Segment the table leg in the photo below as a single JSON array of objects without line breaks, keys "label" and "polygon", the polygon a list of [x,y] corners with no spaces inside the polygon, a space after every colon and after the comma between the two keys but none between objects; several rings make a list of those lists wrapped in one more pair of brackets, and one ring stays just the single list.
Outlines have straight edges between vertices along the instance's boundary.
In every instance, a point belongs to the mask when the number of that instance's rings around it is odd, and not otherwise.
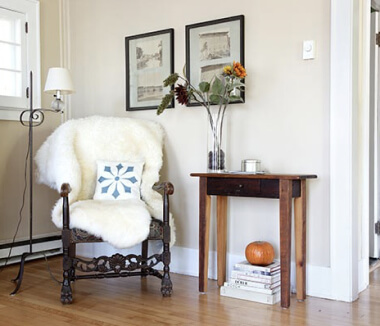
[{"label": "table leg", "polygon": [[209,246],[209,240],[210,218],[210,205],[211,199],[209,195],[207,195],[207,178],[201,177],[199,181],[199,292],[207,292],[208,268]]},{"label": "table leg", "polygon": [[281,306],[284,308],[288,308],[290,305],[290,270],[291,248],[291,226],[292,192],[292,180],[281,179],[279,184],[280,218],[280,250],[281,272]]},{"label": "table leg", "polygon": [[226,265],[227,243],[227,196],[217,196],[217,282],[218,286],[222,286],[226,280]]},{"label": "table leg", "polygon": [[306,300],[306,180],[301,180],[301,196],[294,199],[294,204],[295,226],[295,238],[296,260],[296,285],[297,299],[301,301]]}]

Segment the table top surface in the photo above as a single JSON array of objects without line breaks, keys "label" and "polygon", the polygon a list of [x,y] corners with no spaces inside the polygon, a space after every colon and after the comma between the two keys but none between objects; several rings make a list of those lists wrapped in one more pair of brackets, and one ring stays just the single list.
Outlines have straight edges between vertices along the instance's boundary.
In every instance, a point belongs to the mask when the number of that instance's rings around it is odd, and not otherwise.
[{"label": "table top surface", "polygon": [[254,179],[274,179],[281,180],[279,179],[287,180],[291,180],[310,179],[317,178],[317,175],[313,174],[284,174],[264,173],[260,173],[236,172],[220,172],[216,173],[191,173],[190,176],[195,177],[219,178],[231,178]]}]

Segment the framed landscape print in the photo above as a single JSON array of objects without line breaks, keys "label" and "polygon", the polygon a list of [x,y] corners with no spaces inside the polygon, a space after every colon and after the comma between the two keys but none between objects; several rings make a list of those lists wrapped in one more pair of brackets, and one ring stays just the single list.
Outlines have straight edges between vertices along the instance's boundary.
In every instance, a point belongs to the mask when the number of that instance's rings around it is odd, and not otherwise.
[{"label": "framed landscape print", "polygon": [[[162,97],[171,90],[163,87],[163,82],[174,70],[174,28],[154,32],[131,36],[125,38],[126,74],[126,110],[137,110],[156,109],[161,102]],[[169,107],[174,107],[174,99]]]},{"label": "framed landscape print", "polygon": [[[233,61],[240,62],[244,67],[244,15],[237,16],[189,25],[186,26],[186,77],[194,87],[198,87],[199,83],[204,81],[209,82],[214,75],[221,74],[225,65],[232,65]],[[188,104],[193,106],[200,105],[194,102]],[[244,103],[244,91],[240,95]]]}]

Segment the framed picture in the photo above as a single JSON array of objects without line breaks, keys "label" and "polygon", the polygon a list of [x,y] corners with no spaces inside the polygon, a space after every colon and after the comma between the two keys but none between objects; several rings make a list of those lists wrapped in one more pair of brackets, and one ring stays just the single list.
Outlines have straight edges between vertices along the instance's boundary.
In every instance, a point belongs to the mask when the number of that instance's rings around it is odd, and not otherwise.
[{"label": "framed picture", "polygon": [[[168,76],[174,72],[174,28],[164,30],[126,37],[125,38],[126,74],[126,110],[130,111],[137,110],[156,109],[161,102],[162,97],[171,90],[163,87],[163,82]],[[174,107],[174,99],[169,107]]]},{"label": "framed picture", "polygon": [[[200,82],[204,81],[209,82],[214,75],[221,74],[224,66],[231,65],[233,61],[240,62],[244,67],[244,15],[230,17],[186,26],[186,77],[194,87],[198,86]],[[240,95],[242,100],[238,102],[244,102],[244,91]],[[189,106],[196,106],[200,104],[192,102]]]}]

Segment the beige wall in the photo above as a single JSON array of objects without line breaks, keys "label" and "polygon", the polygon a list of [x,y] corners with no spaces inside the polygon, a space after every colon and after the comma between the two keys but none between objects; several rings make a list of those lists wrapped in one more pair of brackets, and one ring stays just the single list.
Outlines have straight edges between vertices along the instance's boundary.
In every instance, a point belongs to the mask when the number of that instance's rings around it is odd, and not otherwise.
[{"label": "beige wall", "polygon": [[[18,121],[0,121],[0,202],[0,242],[8,242],[13,238],[19,218],[19,211],[21,207],[24,184],[24,165],[28,140],[28,128],[23,127]],[[46,75],[49,67],[60,65],[59,16],[59,0],[40,0],[41,32],[41,76],[42,90],[46,79]],[[39,236],[56,232],[56,228],[50,220],[50,210],[58,194],[41,185],[35,185],[34,192],[34,235]],[[60,122],[60,116],[47,113],[45,123],[34,130],[34,150],[36,151],[43,141]],[[18,233],[17,239],[27,238],[29,234],[29,185],[26,195],[26,204],[23,213],[23,220]],[[42,95],[42,107],[49,107],[51,100],[50,96]]]},{"label": "beige wall", "polygon": [[[248,73],[246,104],[229,106],[228,127],[228,149],[229,169],[239,170],[241,158],[260,158],[263,167],[271,172],[286,173],[316,173],[319,178],[308,183],[308,263],[321,266],[329,266],[330,221],[329,214],[329,85],[330,0],[301,0],[281,1],[242,0],[236,5],[221,6],[218,0],[203,1],[193,0],[191,5],[172,0],[127,1],[123,0],[68,0],[68,25],[70,29],[70,47],[71,68],[77,91],[72,98],[72,117],[81,117],[95,114],[144,118],[161,122],[167,131],[166,162],[162,176],[173,181],[176,190],[172,200],[171,207],[176,219],[178,246],[197,249],[198,245],[198,181],[189,177],[190,172],[201,172],[206,170],[206,114],[201,108],[186,108],[179,106],[157,118],[155,111],[125,112],[125,68],[124,37],[169,28],[175,28],[175,69],[180,73],[185,62],[185,25],[241,14],[245,14],[245,60]],[[229,216],[228,251],[235,255],[244,255],[244,248],[251,241],[260,239],[272,242],[278,251],[278,202],[274,200],[235,198],[229,201]],[[316,60],[302,61],[302,40],[315,39],[317,47]],[[213,231],[213,246],[216,238]]]}]

